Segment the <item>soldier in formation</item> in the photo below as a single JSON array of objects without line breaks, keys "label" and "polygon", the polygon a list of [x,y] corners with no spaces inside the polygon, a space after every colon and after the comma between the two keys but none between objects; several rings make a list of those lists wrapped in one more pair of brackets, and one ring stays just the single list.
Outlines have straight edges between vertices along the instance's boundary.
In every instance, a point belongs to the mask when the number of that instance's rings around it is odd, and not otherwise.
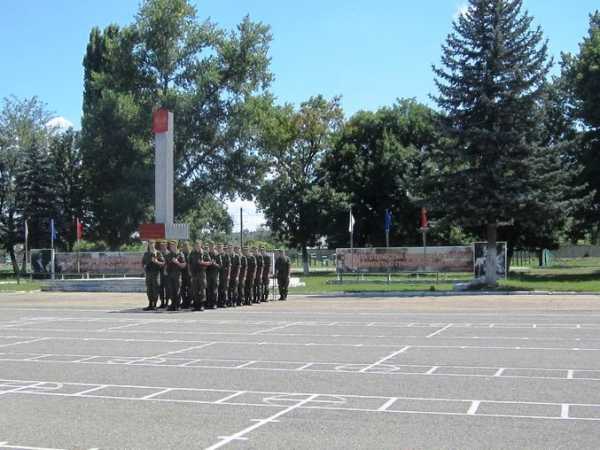
[{"label": "soldier in formation", "polygon": [[278,287],[280,295],[279,300],[285,301],[287,299],[289,283],[290,279],[291,268],[291,264],[289,258],[285,254],[284,250],[277,250],[277,257],[275,263],[275,274],[277,278]]},{"label": "soldier in formation", "polygon": [[146,291],[149,304],[144,310],[148,311],[156,309],[157,303],[160,293],[160,274],[165,264],[164,258],[161,253],[156,250],[154,242],[150,241],[148,244],[148,248],[143,257],[142,263],[145,274]]},{"label": "soldier in formation", "polygon": [[[195,311],[209,309],[250,305],[268,301],[272,259],[263,246],[251,248],[208,243],[196,241],[191,249],[187,242],[178,247],[176,241],[148,243],[148,247],[142,258],[142,263],[145,274],[148,305],[144,310],[149,311],[157,309],[157,300],[161,300],[159,308],[168,307],[169,311],[191,308]],[[277,278],[281,300],[286,300],[291,266],[289,259],[282,251],[278,251],[274,266],[274,273]]]}]

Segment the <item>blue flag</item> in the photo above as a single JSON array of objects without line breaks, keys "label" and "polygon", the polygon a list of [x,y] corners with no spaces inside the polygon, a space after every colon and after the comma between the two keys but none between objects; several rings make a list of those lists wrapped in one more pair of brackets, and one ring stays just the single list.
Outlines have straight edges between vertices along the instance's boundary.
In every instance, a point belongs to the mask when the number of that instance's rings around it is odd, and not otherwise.
[{"label": "blue flag", "polygon": [[50,224],[51,240],[53,241],[57,239],[57,235],[55,226],[54,219],[52,219],[50,220]]},{"label": "blue flag", "polygon": [[392,223],[392,214],[390,210],[386,210],[385,217],[385,231],[388,232],[390,231]]}]

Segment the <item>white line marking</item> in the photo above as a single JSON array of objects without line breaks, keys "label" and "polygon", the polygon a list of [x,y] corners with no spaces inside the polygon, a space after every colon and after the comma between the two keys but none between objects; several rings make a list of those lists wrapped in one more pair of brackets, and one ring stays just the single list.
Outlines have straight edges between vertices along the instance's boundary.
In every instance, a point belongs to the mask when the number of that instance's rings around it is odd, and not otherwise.
[{"label": "white line marking", "polygon": [[249,333],[251,335],[259,335],[264,333],[268,333],[274,331],[287,328],[299,324],[298,322],[293,322],[287,324],[267,329],[263,330],[259,330],[255,332]]},{"label": "white line marking", "polygon": [[146,325],[148,323],[154,323],[152,322],[140,322],[138,323],[133,323],[120,326],[117,326],[105,328],[98,330],[100,332],[114,331],[117,330],[134,327],[142,325]]},{"label": "white line marking", "polygon": [[84,396],[90,393],[95,392],[106,388],[110,385],[101,385],[93,388],[92,388],[73,394],[73,396]]},{"label": "white line marking", "polygon": [[34,383],[27,385],[13,388],[8,390],[0,391],[0,395],[1,395],[20,392],[20,391],[34,388],[45,383],[41,382],[34,382]]},{"label": "white line marking", "polygon": [[245,394],[248,391],[238,391],[240,392],[236,392],[230,395],[220,399],[214,402],[216,404],[221,404],[228,401],[229,400],[238,396]]},{"label": "white line marking", "polygon": [[431,367],[427,372],[425,372],[426,375],[430,375],[434,374],[434,373],[438,368],[439,370],[439,366],[435,366]]},{"label": "white line marking", "polygon": [[479,407],[481,402],[476,400],[474,401],[472,401],[472,402],[467,413],[467,415],[475,415]]},{"label": "white line marking", "polygon": [[23,446],[19,445],[8,445],[7,441],[3,442],[0,442],[0,445],[2,449],[8,449],[29,450],[65,450],[63,449],[52,448],[40,447]]},{"label": "white line marking", "polygon": [[502,375],[505,370],[505,368],[501,368],[499,369],[498,369],[494,375],[494,377],[498,377],[502,376]]},{"label": "white line marking", "polygon": [[568,370],[567,373],[567,379],[573,379],[574,374],[574,370]]},{"label": "white line marking", "polygon": [[293,370],[297,371],[301,371],[313,365],[315,363],[309,363],[302,365],[302,366],[295,369]]},{"label": "white line marking", "polygon": [[90,356],[78,360],[72,361],[70,362],[75,363],[80,363],[94,359],[98,358],[98,356]]},{"label": "white line marking", "polygon": [[145,400],[148,400],[161,395],[165,393],[169,392],[173,390],[172,388],[168,388],[161,390],[151,394],[150,394],[140,398],[142,399]]},{"label": "white line marking", "polygon": [[399,399],[396,397],[392,397],[381,406],[378,409],[378,411],[385,411],[394,403]]},{"label": "white line marking", "polygon": [[16,342],[0,345],[1,348],[12,346],[33,343],[42,341],[50,339],[47,337],[39,337],[41,338],[36,338],[25,341]]},{"label": "white line marking", "polygon": [[361,372],[365,372],[386,361],[406,351],[412,347],[409,345],[387,356],[368,366],[359,371]]},{"label": "white line marking", "polygon": [[228,437],[222,438],[221,441],[211,446],[206,448],[206,450],[215,450],[224,446],[236,439],[243,437],[248,434],[254,430],[259,428],[288,413],[308,403],[318,397],[318,394],[314,394],[301,401],[296,404],[285,409],[273,415],[259,421],[253,425],[244,429],[233,435]]},{"label": "white line marking", "polygon": [[194,346],[175,351],[167,352],[149,357],[146,359],[158,359],[172,355],[184,353],[192,350],[196,350],[200,349],[216,344],[216,342],[209,342],[199,346]]},{"label": "white line marking", "polygon": [[242,364],[234,367],[235,369],[239,369],[247,367],[259,361],[249,361],[247,362]]},{"label": "white line marking", "polygon": [[453,324],[451,323],[434,332],[426,336],[426,338],[431,338],[437,335],[453,326]]},{"label": "white line marking", "polygon": [[564,419],[568,419],[569,417],[569,413],[570,405],[568,404],[562,404],[561,407],[561,418]]}]

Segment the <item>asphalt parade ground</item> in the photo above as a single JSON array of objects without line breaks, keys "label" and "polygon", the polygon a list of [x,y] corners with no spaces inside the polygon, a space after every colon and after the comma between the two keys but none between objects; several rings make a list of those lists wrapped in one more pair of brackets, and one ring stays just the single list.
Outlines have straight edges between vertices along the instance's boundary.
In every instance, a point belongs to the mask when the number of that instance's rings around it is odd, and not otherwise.
[{"label": "asphalt parade ground", "polygon": [[275,302],[247,307],[196,312],[142,312],[143,295],[30,293],[0,295],[0,449],[8,449],[408,449],[600,449],[600,297],[573,297],[515,296],[446,298],[292,297],[286,302]]}]

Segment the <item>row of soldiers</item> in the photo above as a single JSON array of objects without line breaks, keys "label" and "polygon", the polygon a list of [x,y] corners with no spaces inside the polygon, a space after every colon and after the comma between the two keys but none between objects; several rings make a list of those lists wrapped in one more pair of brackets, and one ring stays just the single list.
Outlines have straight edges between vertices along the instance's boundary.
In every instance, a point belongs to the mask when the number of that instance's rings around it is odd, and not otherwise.
[{"label": "row of soldiers", "polygon": [[[196,241],[192,249],[186,241],[179,248],[177,241],[160,241],[155,244],[151,240],[143,257],[142,262],[146,278],[146,287],[149,305],[143,310],[149,311],[157,308],[167,308],[171,311],[190,308],[198,310],[249,305],[268,301],[271,270],[271,257],[263,247],[243,248],[240,252],[240,247]],[[291,268],[290,261],[283,251],[277,250],[274,273],[277,278],[280,300],[286,300]]]}]

